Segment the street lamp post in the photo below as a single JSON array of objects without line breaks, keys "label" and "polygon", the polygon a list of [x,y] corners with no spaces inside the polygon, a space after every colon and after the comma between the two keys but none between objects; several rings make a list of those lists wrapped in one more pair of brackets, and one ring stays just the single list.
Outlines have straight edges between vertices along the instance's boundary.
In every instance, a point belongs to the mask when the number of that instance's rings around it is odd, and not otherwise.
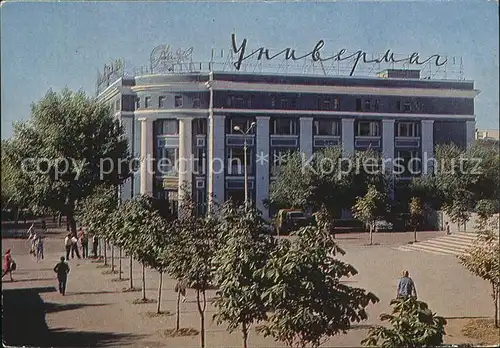
[{"label": "street lamp post", "polygon": [[247,136],[250,131],[255,127],[256,123],[252,121],[249,128],[245,131],[244,131],[238,126],[234,126],[233,130],[240,132],[244,137],[244,184],[245,204],[245,208],[248,208],[248,183],[247,162]]}]

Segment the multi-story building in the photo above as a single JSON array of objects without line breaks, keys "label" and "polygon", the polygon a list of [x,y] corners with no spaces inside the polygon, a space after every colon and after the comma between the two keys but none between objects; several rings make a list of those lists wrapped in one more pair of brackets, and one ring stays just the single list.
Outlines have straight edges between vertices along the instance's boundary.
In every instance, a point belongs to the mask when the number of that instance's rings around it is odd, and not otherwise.
[{"label": "multi-story building", "polygon": [[[474,98],[480,92],[475,90],[473,81],[420,79],[419,70],[386,70],[374,77],[319,76],[263,74],[253,74],[236,72],[174,73],[120,78],[99,95],[99,99],[110,104],[121,121],[128,136],[131,152],[142,159],[140,172],[122,187],[122,197],[127,198],[140,193],[154,195],[166,200],[174,210],[182,187],[188,187],[202,210],[209,200],[220,202],[231,197],[242,200],[244,193],[243,167],[243,152],[244,138],[247,143],[247,165],[249,197],[265,215],[269,214],[263,203],[268,196],[270,183],[280,164],[280,154],[297,149],[309,157],[318,149],[330,146],[339,146],[346,155],[358,149],[372,148],[380,151],[385,158],[433,158],[435,144],[454,142],[464,147],[475,140]],[[255,122],[247,137],[235,130],[235,125],[245,132]],[[158,160],[154,163],[143,160],[148,156]]]},{"label": "multi-story building", "polygon": [[480,140],[478,139],[487,140],[500,140],[500,131],[497,129],[477,129],[475,133],[475,139]]}]

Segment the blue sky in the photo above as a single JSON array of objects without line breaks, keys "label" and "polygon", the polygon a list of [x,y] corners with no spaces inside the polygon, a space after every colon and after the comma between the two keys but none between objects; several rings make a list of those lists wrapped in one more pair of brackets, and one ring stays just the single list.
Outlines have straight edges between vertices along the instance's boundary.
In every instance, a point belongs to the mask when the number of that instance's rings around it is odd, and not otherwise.
[{"label": "blue sky", "polygon": [[58,91],[66,86],[74,90],[82,89],[92,95],[95,91],[96,73],[109,61],[122,57],[138,66],[147,65],[151,49],[157,45],[167,43],[174,47],[195,47],[195,59],[208,61],[212,47],[230,47],[230,34],[235,32],[239,41],[246,37],[253,48],[263,46],[279,49],[290,47],[296,48],[298,53],[310,51],[319,39],[324,39],[331,53],[343,48],[353,51],[360,49],[370,52],[382,52],[389,48],[398,53],[410,54],[415,51],[428,55],[439,53],[452,56],[462,56],[464,61],[464,78],[475,81],[475,87],[483,92],[476,98],[476,113],[479,128],[499,128],[499,67],[498,4],[494,1],[471,1],[449,2],[341,2],[333,3],[269,2],[265,3],[183,2],[137,2],[3,3],[1,10],[1,106],[2,140],[12,134],[12,122],[29,118],[31,103],[40,99],[49,88]]}]

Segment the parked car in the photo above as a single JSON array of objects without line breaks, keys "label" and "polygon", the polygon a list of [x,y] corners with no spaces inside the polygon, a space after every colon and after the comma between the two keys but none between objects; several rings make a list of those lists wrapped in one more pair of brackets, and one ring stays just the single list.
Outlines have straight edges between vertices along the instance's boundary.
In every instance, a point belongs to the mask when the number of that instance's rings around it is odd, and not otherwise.
[{"label": "parked car", "polygon": [[311,220],[303,211],[296,209],[282,209],[278,211],[276,219],[276,231],[277,235],[284,235],[288,234],[293,230],[299,227],[305,226],[309,224]]},{"label": "parked car", "polygon": [[380,220],[375,222],[374,231],[375,232],[392,232],[393,230],[393,224],[385,220]]}]

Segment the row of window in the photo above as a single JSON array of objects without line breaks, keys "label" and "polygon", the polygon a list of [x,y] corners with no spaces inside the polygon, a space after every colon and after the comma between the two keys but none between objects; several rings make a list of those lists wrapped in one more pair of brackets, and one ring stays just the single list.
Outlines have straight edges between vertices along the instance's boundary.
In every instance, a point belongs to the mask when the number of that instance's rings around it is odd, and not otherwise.
[{"label": "row of window", "polygon": [[[270,134],[275,135],[299,135],[299,121],[295,118],[277,118],[271,120],[270,129]],[[339,120],[323,119],[315,119],[313,122],[313,135],[328,136],[340,136],[341,125]],[[248,134],[255,134],[255,127],[251,128],[252,119],[248,118],[231,118],[226,123],[226,134],[240,134],[237,128],[244,132],[250,129]],[[377,121],[356,121],[355,136],[381,136],[381,122]],[[396,122],[395,127],[397,137],[420,137],[420,124],[417,122]],[[174,119],[165,119],[155,121],[156,135],[178,135],[179,131],[178,121]],[[205,119],[195,119],[193,122],[194,134],[206,134],[207,130],[207,124]]]},{"label": "row of window", "polygon": [[[151,96],[145,96],[144,99],[144,106],[141,105],[141,99],[139,98],[136,99],[136,109],[140,109],[141,107],[148,108],[163,108],[167,107],[167,96],[159,96],[157,106],[153,105]],[[173,104],[174,108],[180,108],[184,106],[184,99],[182,95],[175,95]],[[195,108],[199,108],[201,104],[201,100],[196,98],[192,100],[192,105],[189,107]]]}]

